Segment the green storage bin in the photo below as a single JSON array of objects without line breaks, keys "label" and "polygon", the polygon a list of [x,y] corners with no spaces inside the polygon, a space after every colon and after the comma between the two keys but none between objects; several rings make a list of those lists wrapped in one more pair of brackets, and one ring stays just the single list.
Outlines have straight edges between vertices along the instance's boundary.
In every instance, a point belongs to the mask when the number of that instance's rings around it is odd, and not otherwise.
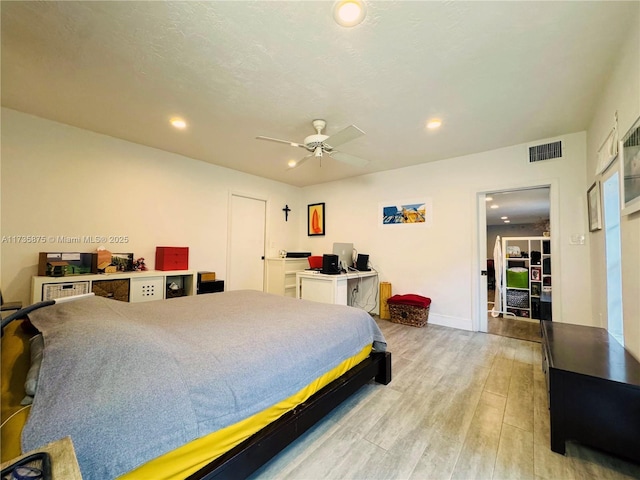
[{"label": "green storage bin", "polygon": [[507,270],[506,279],[506,283],[507,287],[516,288],[528,288],[529,284],[529,272],[527,268],[519,267],[513,267],[508,269]]}]

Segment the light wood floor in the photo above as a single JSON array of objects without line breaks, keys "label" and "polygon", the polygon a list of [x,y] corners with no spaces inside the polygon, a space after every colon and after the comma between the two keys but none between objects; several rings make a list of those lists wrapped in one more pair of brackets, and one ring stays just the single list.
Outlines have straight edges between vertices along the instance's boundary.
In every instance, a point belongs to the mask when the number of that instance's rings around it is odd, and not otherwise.
[{"label": "light wood floor", "polygon": [[526,320],[521,320],[508,316],[499,316],[495,318],[488,314],[487,329],[488,333],[510,337],[518,339],[541,343],[540,321],[535,322]]},{"label": "light wood floor", "polygon": [[423,328],[400,325],[378,319],[393,356],[393,381],[388,385],[368,384],[255,474],[253,479],[496,479],[551,479],[555,480],[612,479],[640,479],[640,466],[573,443],[568,443],[566,457],[550,451],[549,444],[549,421],[545,381],[540,366],[540,344],[506,337],[458,330],[429,324]]},{"label": "light wood floor", "polygon": [[[540,327],[539,322],[527,320],[521,320],[514,316],[509,315],[494,317],[488,312],[487,319],[487,332],[492,334],[504,336],[541,343]],[[488,304],[487,311],[490,312],[494,305],[495,295],[495,290],[488,290]]]}]

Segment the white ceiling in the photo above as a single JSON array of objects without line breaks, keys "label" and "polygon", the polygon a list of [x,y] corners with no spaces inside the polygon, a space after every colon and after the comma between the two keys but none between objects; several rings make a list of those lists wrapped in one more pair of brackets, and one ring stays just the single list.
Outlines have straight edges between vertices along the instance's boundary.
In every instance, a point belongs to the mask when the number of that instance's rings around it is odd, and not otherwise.
[{"label": "white ceiling", "polygon": [[[332,20],[331,2],[312,1],[106,2],[2,2],[2,106],[297,186],[304,186],[513,145],[585,130],[613,62],[631,25],[639,2],[587,1],[555,2],[370,1],[365,22],[353,28],[341,28]],[[329,135],[353,123],[367,133],[340,149],[371,161],[365,168],[350,167],[325,156],[321,163],[314,159],[296,169],[286,170],[287,159],[304,157],[305,150],[254,139],[261,135],[300,142],[313,131],[311,120],[325,118]],[[173,129],[167,120],[176,114],[185,118],[189,126],[184,132]],[[436,132],[423,128],[430,117],[441,117],[444,125]]]}]

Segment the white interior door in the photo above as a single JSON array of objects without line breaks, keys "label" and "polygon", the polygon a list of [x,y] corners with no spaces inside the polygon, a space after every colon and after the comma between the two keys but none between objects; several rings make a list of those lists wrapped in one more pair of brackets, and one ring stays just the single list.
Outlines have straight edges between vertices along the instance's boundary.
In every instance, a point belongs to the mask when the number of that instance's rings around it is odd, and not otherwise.
[{"label": "white interior door", "polygon": [[226,290],[234,290],[249,289],[263,291],[264,273],[265,237],[266,213],[266,200],[254,198],[237,194],[230,194],[230,200],[227,280]]}]

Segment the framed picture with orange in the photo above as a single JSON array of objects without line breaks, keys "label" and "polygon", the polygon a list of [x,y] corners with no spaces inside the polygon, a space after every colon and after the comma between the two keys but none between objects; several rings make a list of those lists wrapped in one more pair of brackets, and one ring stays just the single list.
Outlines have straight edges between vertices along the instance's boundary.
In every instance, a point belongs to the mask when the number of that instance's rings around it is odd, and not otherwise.
[{"label": "framed picture with orange", "polygon": [[321,236],[325,235],[325,203],[318,203],[314,204],[308,204],[308,236]]}]

